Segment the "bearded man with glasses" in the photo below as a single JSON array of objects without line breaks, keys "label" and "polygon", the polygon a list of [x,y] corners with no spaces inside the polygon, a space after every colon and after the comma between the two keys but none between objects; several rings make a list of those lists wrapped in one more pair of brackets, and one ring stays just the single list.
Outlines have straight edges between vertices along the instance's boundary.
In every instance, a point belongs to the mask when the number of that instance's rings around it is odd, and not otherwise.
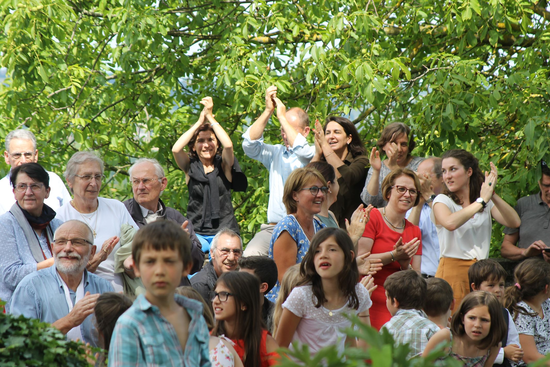
[{"label": "bearded man with glasses", "polygon": [[[6,164],[10,166],[10,172],[0,180],[0,215],[10,210],[15,201],[10,180],[12,170],[17,167],[23,164],[32,162],[37,163],[39,154],[37,149],[35,136],[31,131],[22,129],[10,131],[5,139],[5,149],[4,156]],[[70,194],[59,176],[53,172],[48,172],[49,178],[50,192],[48,198],[45,199],[45,203],[55,211],[65,203],[71,200]]]},{"label": "bearded man with glasses", "polygon": [[80,340],[95,347],[99,347],[98,334],[94,327],[92,316],[97,299],[102,293],[113,292],[113,288],[109,282],[87,271],[86,267],[89,259],[94,255],[96,248],[93,244],[93,233],[89,226],[79,220],[71,220],[62,224],[55,232],[55,239],[52,244],[52,249],[54,257],[54,266],[34,272],[25,277],[16,289],[11,300],[9,310],[13,315],[36,319],[49,323],[66,335],[69,340]]}]

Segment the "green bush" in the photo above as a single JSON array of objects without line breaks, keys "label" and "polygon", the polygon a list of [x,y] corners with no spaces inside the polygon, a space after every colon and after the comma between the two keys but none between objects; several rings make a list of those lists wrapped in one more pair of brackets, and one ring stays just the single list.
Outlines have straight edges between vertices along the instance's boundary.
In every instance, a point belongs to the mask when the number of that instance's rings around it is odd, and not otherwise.
[{"label": "green bush", "polygon": [[0,366],[6,367],[27,366],[89,366],[86,357],[86,349],[85,345],[79,342],[71,341],[66,340],[64,335],[58,330],[48,324],[35,319],[29,319],[22,316],[16,317],[6,314],[0,312]]}]

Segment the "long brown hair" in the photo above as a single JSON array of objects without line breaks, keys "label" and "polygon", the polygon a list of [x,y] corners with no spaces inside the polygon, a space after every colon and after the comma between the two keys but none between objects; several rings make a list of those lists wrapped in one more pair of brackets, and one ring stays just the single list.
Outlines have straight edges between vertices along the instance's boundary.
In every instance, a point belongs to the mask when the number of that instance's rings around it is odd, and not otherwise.
[{"label": "long brown hair", "polygon": [[[481,187],[485,179],[485,177],[479,166],[479,161],[468,151],[461,149],[453,149],[445,152],[441,158],[443,160],[447,158],[453,158],[457,159],[467,172],[470,167],[472,170],[472,175],[470,176],[469,187],[469,199],[470,203],[474,203],[480,194]],[[445,186],[444,194],[448,195],[457,205],[462,205],[463,203],[456,194],[452,192]]]},{"label": "long brown hair", "polygon": [[361,155],[365,155],[365,149],[364,145],[354,124],[348,119],[343,117],[335,116],[328,116],[325,123],[323,129],[326,134],[327,124],[332,121],[340,125],[343,129],[345,133],[346,137],[351,136],[352,140],[348,145],[348,149],[352,156],[354,158]]},{"label": "long brown hair", "polygon": [[531,315],[533,316],[537,315],[528,311],[523,307],[519,306],[518,303],[524,300],[528,300],[543,291],[550,282],[550,264],[540,258],[528,258],[517,266],[514,271],[515,285],[506,288],[503,298],[503,304],[509,311],[515,320],[519,314]]},{"label": "long brown hair", "polygon": [[465,335],[464,322],[464,318],[467,313],[474,308],[480,306],[487,306],[490,317],[490,329],[488,334],[485,338],[481,340],[477,346],[480,349],[487,349],[497,346],[503,339],[507,332],[506,323],[502,311],[502,307],[497,298],[491,293],[483,291],[477,291],[468,294],[463,300],[458,309],[452,317],[451,322],[451,331],[453,335],[461,337]]},{"label": "long brown hair", "polygon": [[235,300],[236,312],[236,328],[231,336],[227,334],[224,320],[216,320],[216,324],[211,334],[215,336],[225,335],[231,339],[236,340],[243,340],[244,347],[245,351],[243,359],[244,367],[256,367],[261,365],[260,347],[262,336],[262,326],[260,300],[260,282],[259,278],[249,273],[232,271],[224,273],[221,275],[216,284],[224,284],[229,290]]},{"label": "long brown hair", "polygon": [[344,255],[344,266],[342,270],[338,275],[338,282],[344,294],[348,299],[349,307],[355,309],[359,309],[359,300],[355,289],[359,275],[358,267],[352,252],[354,253],[354,245],[348,234],[343,230],[339,228],[324,228],[315,234],[311,241],[310,246],[301,263],[300,268],[300,272],[302,279],[298,285],[304,285],[311,284],[313,294],[318,301],[314,306],[318,308],[326,302],[327,302],[322,285],[322,280],[315,268],[314,259],[315,253],[320,245],[330,237],[334,237],[335,241],[343,251]]}]

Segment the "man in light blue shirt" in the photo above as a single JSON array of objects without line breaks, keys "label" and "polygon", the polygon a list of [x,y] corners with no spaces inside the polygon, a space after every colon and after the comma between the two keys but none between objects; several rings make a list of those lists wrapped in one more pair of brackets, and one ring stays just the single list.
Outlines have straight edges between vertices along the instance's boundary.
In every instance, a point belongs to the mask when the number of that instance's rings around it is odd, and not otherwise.
[{"label": "man in light blue shirt", "polygon": [[267,257],[271,236],[275,225],[287,214],[282,200],[284,185],[289,174],[295,169],[305,167],[315,154],[315,147],[308,144],[306,138],[310,131],[308,114],[300,108],[291,108],[283,114],[283,105],[278,113],[279,120],[281,124],[281,133],[283,144],[272,145],[264,143],[263,134],[268,122],[276,107],[277,87],[271,85],[266,92],[266,107],[263,113],[243,135],[243,150],[248,157],[260,161],[269,171],[269,188],[270,192],[267,216],[268,224],[262,224],[261,229],[249,243],[244,252],[244,256],[262,255]]},{"label": "man in light blue shirt", "polygon": [[432,208],[432,201],[441,192],[444,187],[441,168],[441,158],[435,157],[430,157],[421,162],[417,169],[417,173],[421,180],[422,184],[420,201],[417,206],[409,210],[407,217],[410,222],[420,227],[422,234],[422,248],[421,271],[424,278],[434,277],[439,263],[440,254],[440,250],[436,227],[430,219],[430,215]]},{"label": "man in light blue shirt", "polygon": [[90,257],[94,255],[96,248],[93,244],[93,233],[87,224],[76,220],[70,220],[61,225],[55,233],[55,239],[52,247],[55,260],[54,266],[34,272],[26,276],[18,285],[10,301],[9,312],[16,316],[22,315],[29,318],[34,318],[51,324],[58,329],[71,340],[79,339],[94,346],[99,346],[97,333],[92,322],[92,316],[97,299],[102,293],[114,291],[111,283],[87,271],[86,266]]}]

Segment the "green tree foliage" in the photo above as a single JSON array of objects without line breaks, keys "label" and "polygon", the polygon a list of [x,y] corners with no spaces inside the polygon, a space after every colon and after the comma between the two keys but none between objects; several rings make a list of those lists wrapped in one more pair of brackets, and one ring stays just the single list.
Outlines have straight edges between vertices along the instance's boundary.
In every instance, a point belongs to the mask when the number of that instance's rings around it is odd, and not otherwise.
[{"label": "green tree foliage", "polygon": [[0,312],[0,365],[5,366],[65,366],[70,367],[85,366],[89,366],[86,356],[86,350],[84,344],[66,340],[64,335],[49,324],[33,319],[28,319],[22,316],[16,317],[6,314]]},{"label": "green tree foliage", "polygon": [[[69,156],[78,149],[97,149],[107,162],[110,178],[101,195],[123,199],[131,194],[126,172],[133,157],[154,156],[168,167],[170,186],[163,199],[185,212],[188,194],[182,175],[171,158],[170,145],[198,118],[201,97],[210,95],[214,98],[216,118],[226,127],[235,144],[236,152],[251,182],[247,193],[233,194],[238,219],[246,239],[266,220],[267,172],[259,163],[246,158],[240,147],[242,133],[263,110],[263,94],[268,85],[277,84],[280,98],[290,106],[304,107],[312,119],[323,119],[329,114],[352,114],[368,147],[372,147],[385,123],[402,121],[412,125],[419,143],[415,155],[438,154],[449,148],[460,147],[471,150],[488,170],[490,160],[499,166],[500,180],[496,190],[511,203],[536,189],[537,162],[549,152],[549,80],[550,8],[545,0],[464,0],[452,1],[352,0],[282,0],[278,1],[224,0],[181,1],[167,0],[3,0],[0,8],[1,30],[0,36],[1,66],[6,67],[8,77],[0,89],[0,134],[25,124],[39,135],[42,163],[61,172]],[[266,142],[280,142],[276,118],[265,133]]]}]

